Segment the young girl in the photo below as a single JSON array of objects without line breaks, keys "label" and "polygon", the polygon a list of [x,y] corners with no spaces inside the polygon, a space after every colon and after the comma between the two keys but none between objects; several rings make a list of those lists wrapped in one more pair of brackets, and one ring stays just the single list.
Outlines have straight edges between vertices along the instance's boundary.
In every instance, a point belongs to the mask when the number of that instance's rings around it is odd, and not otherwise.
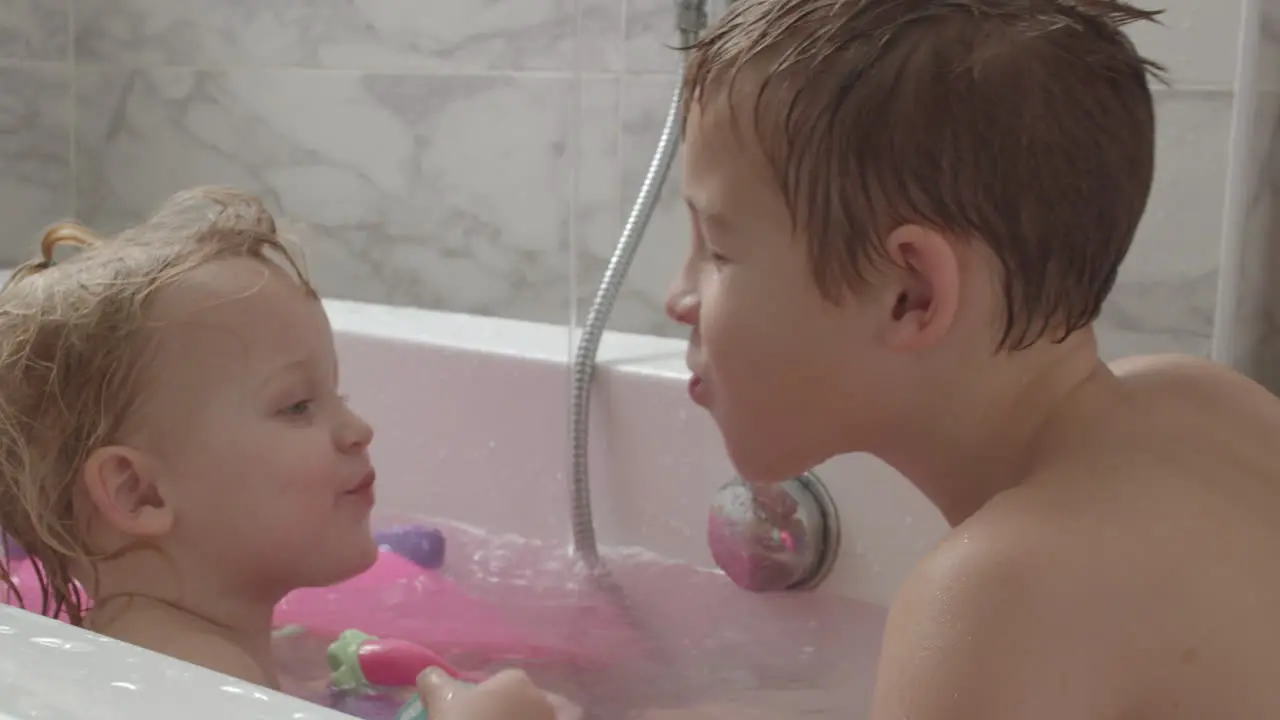
[{"label": "young girl", "polygon": [[[40,258],[20,266],[0,292],[0,528],[43,568],[41,597],[25,599],[100,633],[265,686],[279,687],[270,652],[273,607],[291,590],[340,582],[370,567],[378,552],[369,526],[376,478],[368,453],[373,430],[347,406],[339,390],[339,369],[331,330],[318,296],[260,200],[231,189],[199,188],[171,197],[150,220],[113,238],[101,238],[76,223],[51,228],[40,243]],[[437,720],[471,717],[466,707],[431,697]],[[503,674],[491,686],[529,688],[522,675]],[[16,594],[16,589],[0,554],[0,581]],[[79,251],[54,260],[64,245]]]},{"label": "young girl", "polygon": [[[196,189],[172,197],[150,220],[113,238],[100,238],[75,223],[52,227],[41,242],[41,257],[19,267],[0,294],[0,527],[42,566],[44,598],[77,625],[260,684],[278,685],[269,654],[272,608],[291,589],[339,582],[371,566],[377,554],[369,526],[375,479],[368,452],[372,431],[339,395],[337,362],[330,328],[319,300],[262,204],[251,196],[225,189]],[[81,251],[55,262],[55,251],[67,244]]]}]

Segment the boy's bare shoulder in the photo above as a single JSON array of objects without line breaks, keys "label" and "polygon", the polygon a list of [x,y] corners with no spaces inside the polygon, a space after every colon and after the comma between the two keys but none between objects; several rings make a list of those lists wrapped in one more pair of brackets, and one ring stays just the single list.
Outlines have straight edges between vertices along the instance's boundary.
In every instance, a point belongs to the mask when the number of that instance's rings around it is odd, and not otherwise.
[{"label": "boy's bare shoulder", "polygon": [[1275,401],[1275,397],[1259,384],[1230,368],[1207,359],[1195,356],[1167,354],[1125,357],[1108,363],[1109,369],[1124,382],[1139,391],[1147,390],[1172,394],[1174,398],[1190,395],[1210,395],[1221,399],[1222,395],[1251,397],[1260,402]]},{"label": "boy's bare shoulder", "polygon": [[1280,600],[1280,573],[1272,560],[1280,551],[1280,402],[1255,383],[1223,367],[1191,357],[1132,358],[1112,366],[1124,387],[1123,400],[1079,425],[1066,427],[1027,482],[997,497],[949,535],[909,578],[890,612],[873,719],[946,720],[1123,716],[1172,718],[1280,716],[1280,702],[1264,669],[1280,661],[1280,632],[1271,617]]},{"label": "boy's bare shoulder", "polygon": [[1035,717],[1045,720],[1103,716],[1113,709],[1108,703],[1117,694],[1113,688],[1100,685],[1102,675],[1092,672],[1089,632],[1081,618],[1080,596],[1082,588],[1049,571],[1062,550],[1044,533],[1030,530],[1030,524],[998,512],[981,515],[954,530],[911,574],[892,607],[885,635],[872,720],[910,717],[925,720],[996,720]]}]

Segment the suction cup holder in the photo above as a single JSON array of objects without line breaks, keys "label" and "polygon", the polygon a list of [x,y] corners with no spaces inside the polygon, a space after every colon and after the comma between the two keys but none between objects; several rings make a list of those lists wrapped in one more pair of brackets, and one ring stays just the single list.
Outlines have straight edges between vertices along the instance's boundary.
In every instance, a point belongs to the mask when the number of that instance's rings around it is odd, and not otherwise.
[{"label": "suction cup holder", "polygon": [[715,562],[736,585],[754,593],[811,589],[820,585],[830,572],[838,555],[840,540],[840,523],[834,500],[818,476],[811,471],[781,483],[767,484],[750,484],[737,477],[720,488],[713,497],[708,524],[708,544]]}]

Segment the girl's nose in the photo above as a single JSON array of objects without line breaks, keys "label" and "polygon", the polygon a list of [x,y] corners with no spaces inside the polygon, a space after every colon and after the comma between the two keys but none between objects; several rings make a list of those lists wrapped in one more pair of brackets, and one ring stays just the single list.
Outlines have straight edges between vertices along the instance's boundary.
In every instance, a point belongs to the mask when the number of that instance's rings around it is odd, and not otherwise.
[{"label": "girl's nose", "polygon": [[342,424],[338,441],[341,449],[346,452],[363,452],[371,444],[374,432],[371,426],[360,416],[352,411],[348,410],[349,418]]}]

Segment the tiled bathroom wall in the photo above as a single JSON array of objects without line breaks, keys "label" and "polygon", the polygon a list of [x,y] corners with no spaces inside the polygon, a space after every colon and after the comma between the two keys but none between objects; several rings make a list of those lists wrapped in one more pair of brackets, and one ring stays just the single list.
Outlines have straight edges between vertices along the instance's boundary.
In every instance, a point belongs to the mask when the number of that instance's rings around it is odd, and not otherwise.
[{"label": "tiled bathroom wall", "polygon": [[[5,219],[0,265],[29,256],[42,225],[69,213],[108,231],[135,220],[173,190],[198,183],[231,183],[261,193],[286,214],[306,223],[311,267],[328,295],[556,322],[583,316],[646,168],[676,78],[672,0],[92,0],[0,0],[0,211]],[[1101,326],[1108,354],[1166,349],[1208,354],[1214,332],[1219,270],[1227,223],[1228,156],[1246,0],[1146,0],[1166,7],[1165,25],[1133,28],[1139,47],[1172,67],[1172,86],[1158,89],[1160,143],[1156,186],[1147,219]],[[621,298],[611,327],[660,334],[679,333],[661,314],[662,294],[688,239],[676,178],[672,178]],[[1254,124],[1255,135],[1269,138],[1273,118]]]},{"label": "tiled bathroom wall", "polygon": [[1237,94],[1231,160],[1232,169],[1224,237],[1223,267],[1215,332],[1215,356],[1240,368],[1276,392],[1280,392],[1280,291],[1275,283],[1280,276],[1280,217],[1275,210],[1280,184],[1280,0],[1246,0],[1239,84],[1253,90]]}]

